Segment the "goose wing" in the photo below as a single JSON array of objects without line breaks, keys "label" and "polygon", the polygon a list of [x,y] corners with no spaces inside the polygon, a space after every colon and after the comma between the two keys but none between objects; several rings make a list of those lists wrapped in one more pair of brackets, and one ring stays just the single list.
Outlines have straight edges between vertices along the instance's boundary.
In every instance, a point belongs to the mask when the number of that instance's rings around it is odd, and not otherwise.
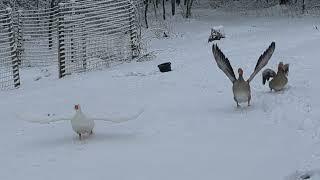
[{"label": "goose wing", "polygon": [[17,115],[18,118],[25,121],[33,123],[46,124],[48,124],[53,122],[64,121],[68,121],[72,119],[70,118],[66,118],[51,116],[52,115],[41,116],[29,115],[23,114],[25,115]]},{"label": "goose wing", "polygon": [[265,84],[265,82],[270,80],[269,79],[274,77],[276,74],[276,72],[274,70],[270,69],[265,69],[262,73],[262,82],[264,86]]},{"label": "goose wing", "polygon": [[267,64],[273,53],[275,49],[275,42],[272,42],[270,45],[259,58],[255,67],[254,71],[251,75],[248,80],[249,83],[261,69]]},{"label": "goose wing", "polygon": [[229,60],[227,59],[223,53],[216,44],[213,44],[212,49],[213,54],[216,62],[218,66],[227,76],[231,81],[232,82],[234,82],[236,79],[234,72]]},{"label": "goose wing", "polygon": [[124,117],[111,118],[107,118],[103,117],[104,118],[95,117],[89,119],[101,121],[106,121],[115,123],[119,123],[129,121],[135,119],[136,119],[142,114],[144,110],[140,110],[138,113],[132,116]]}]

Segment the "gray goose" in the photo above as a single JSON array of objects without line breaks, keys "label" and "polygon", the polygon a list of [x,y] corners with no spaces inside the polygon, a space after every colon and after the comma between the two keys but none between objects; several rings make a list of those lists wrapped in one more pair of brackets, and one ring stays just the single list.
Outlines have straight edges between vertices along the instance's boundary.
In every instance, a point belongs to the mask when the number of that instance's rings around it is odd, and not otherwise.
[{"label": "gray goose", "polygon": [[280,62],[278,65],[278,69],[277,73],[271,69],[265,69],[262,74],[262,82],[264,86],[267,80],[268,82],[271,77],[272,79],[269,83],[270,90],[273,91],[271,90],[279,91],[283,89],[287,83],[288,82],[289,64],[285,64],[284,66],[283,62]]},{"label": "gray goose", "polygon": [[218,66],[227,76],[231,81],[233,84],[232,88],[235,102],[236,102],[238,108],[240,106],[239,103],[247,102],[249,107],[250,106],[251,94],[250,86],[250,82],[261,69],[267,64],[273,53],[275,49],[275,42],[272,42],[270,45],[259,58],[255,67],[254,71],[246,82],[243,77],[243,72],[242,68],[239,68],[238,71],[239,76],[237,80],[234,73],[234,72],[229,60],[225,56],[223,53],[216,44],[213,44],[212,49],[213,54],[215,59]]}]

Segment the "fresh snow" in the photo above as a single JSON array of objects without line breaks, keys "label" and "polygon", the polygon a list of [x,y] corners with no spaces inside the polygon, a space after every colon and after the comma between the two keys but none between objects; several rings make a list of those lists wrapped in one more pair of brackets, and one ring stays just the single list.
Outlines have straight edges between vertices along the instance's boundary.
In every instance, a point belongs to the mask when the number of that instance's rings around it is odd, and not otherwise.
[{"label": "fresh snow", "polygon": [[[153,52],[154,58],[148,61],[125,63],[100,71],[72,75],[58,80],[55,66],[46,69],[30,68],[21,70],[22,86],[16,90],[0,92],[0,111],[1,115],[0,138],[0,180],[50,180],[75,179],[79,180],[96,179],[129,180],[185,180],[206,179],[229,180],[298,180],[305,173],[311,172],[311,180],[319,180],[320,150],[320,111],[318,73],[320,32],[313,27],[319,26],[319,18],[307,17],[292,18],[286,17],[246,17],[207,10],[195,10],[193,19],[187,20],[176,18],[166,22],[170,28],[168,38],[156,38],[153,31],[144,31],[144,42],[148,47],[147,52]],[[249,77],[260,55],[272,41],[276,41],[276,50],[267,67],[275,69],[279,61],[290,63],[289,82],[288,87],[283,92],[271,93],[267,85],[262,86],[261,71],[252,82],[252,106],[237,108],[232,96],[231,83],[215,63],[211,50],[212,43],[207,42],[211,27],[223,25],[227,37],[218,42],[219,46],[229,59],[234,68],[243,67],[245,77]],[[80,141],[75,133],[71,131],[69,122],[59,122],[51,124],[34,124],[25,121],[18,117],[29,115],[42,116],[53,114],[62,117],[71,117],[74,104],[80,104],[84,113],[99,117],[118,117],[131,115],[143,108],[144,112],[135,120],[119,124],[96,122],[93,136]],[[173,72],[159,73],[157,65],[168,61],[172,63]]]}]

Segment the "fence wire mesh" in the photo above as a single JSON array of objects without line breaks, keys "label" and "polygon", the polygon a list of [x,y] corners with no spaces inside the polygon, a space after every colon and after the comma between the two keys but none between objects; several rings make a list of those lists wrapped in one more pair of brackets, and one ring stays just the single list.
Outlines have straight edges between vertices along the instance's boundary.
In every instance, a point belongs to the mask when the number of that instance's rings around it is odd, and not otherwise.
[{"label": "fence wire mesh", "polygon": [[20,84],[19,72],[18,61],[16,51],[16,46],[14,36],[14,34],[12,16],[12,12],[10,8],[7,9],[2,11],[0,11],[0,89],[4,90],[18,87]]},{"label": "fence wire mesh", "polygon": [[56,21],[57,11],[56,8],[40,10],[31,10],[20,12],[15,13],[15,21],[17,25],[16,32],[17,36],[21,39],[16,38],[21,47],[18,50],[20,51],[22,62],[21,66],[46,66],[56,64],[58,59],[57,46],[57,19]]},{"label": "fence wire mesh", "polygon": [[80,72],[107,67],[112,63],[117,63],[129,60],[138,54],[138,50],[139,42],[137,22],[138,20],[135,6],[128,0],[114,0],[102,1],[95,1],[90,3],[81,1],[81,2],[76,1],[71,3],[66,3],[60,4],[59,9],[58,25],[60,54],[59,56],[60,72],[60,77],[76,72]]}]

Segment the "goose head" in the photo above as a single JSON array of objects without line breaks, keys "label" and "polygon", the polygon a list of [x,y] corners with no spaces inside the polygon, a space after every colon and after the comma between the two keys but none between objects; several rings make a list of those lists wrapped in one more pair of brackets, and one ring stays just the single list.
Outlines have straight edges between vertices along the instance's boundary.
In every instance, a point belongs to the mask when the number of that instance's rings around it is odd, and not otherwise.
[{"label": "goose head", "polygon": [[74,108],[76,111],[77,112],[81,111],[81,108],[79,104],[75,104],[77,105],[74,105]]},{"label": "goose head", "polygon": [[238,69],[239,79],[242,78],[243,78],[243,69],[241,68]]},{"label": "goose head", "polygon": [[278,67],[278,71],[284,71],[284,67],[283,62],[279,62]]}]

